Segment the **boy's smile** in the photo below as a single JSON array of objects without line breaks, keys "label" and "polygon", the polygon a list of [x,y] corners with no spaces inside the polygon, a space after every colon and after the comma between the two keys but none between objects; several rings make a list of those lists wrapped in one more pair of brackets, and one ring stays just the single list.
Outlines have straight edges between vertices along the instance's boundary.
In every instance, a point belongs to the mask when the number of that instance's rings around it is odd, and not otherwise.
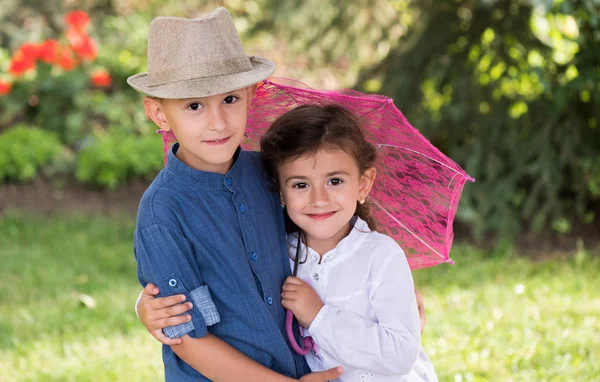
[{"label": "boy's smile", "polygon": [[284,162],[278,169],[281,194],[282,199],[285,203],[289,217],[306,235],[307,245],[322,255],[336,246],[340,240],[346,236],[350,229],[350,221],[356,211],[357,201],[365,197],[365,191],[370,187],[371,181],[359,173],[359,169],[354,159],[343,150],[321,150],[316,153],[304,156]]},{"label": "boy's smile", "polygon": [[151,98],[145,98],[145,105],[148,113],[157,124],[165,131],[173,131],[179,143],[178,158],[189,166],[202,171],[221,173],[226,173],[230,168],[233,162],[233,155],[244,138],[248,110],[254,91],[254,87],[250,87],[224,94],[190,99],[169,99],[159,100]]}]

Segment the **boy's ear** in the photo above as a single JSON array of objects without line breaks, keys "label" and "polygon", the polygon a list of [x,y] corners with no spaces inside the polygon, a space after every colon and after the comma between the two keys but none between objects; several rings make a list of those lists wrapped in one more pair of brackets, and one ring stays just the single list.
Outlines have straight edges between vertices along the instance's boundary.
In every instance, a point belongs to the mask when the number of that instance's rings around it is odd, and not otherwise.
[{"label": "boy's ear", "polygon": [[170,131],[171,129],[169,125],[165,114],[163,109],[163,105],[161,100],[151,97],[144,97],[144,106],[146,113],[151,120],[160,128],[165,131]]},{"label": "boy's ear", "polygon": [[247,97],[248,101],[247,104],[247,108],[249,109],[251,105],[258,86],[258,84],[255,84],[246,88],[247,93]]},{"label": "boy's ear", "polygon": [[361,176],[359,186],[359,200],[363,200],[367,197],[371,190],[375,180],[377,172],[375,167],[369,167]]}]

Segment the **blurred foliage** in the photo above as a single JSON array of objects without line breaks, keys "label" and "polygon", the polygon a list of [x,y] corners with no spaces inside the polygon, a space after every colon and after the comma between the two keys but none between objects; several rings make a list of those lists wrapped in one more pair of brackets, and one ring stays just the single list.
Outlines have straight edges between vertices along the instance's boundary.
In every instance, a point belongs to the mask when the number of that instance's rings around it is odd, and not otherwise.
[{"label": "blurred foliage", "polygon": [[18,125],[0,134],[0,181],[7,180],[11,180],[24,181],[32,179],[37,175],[40,168],[49,165],[60,154],[63,149],[59,139],[54,133],[34,128],[30,128],[24,125]]},{"label": "blurred foliage", "polygon": [[[157,0],[85,1],[6,0],[0,12],[0,67],[7,68],[9,57],[22,43],[60,37],[64,29],[63,16],[75,6],[91,15],[90,33],[99,41],[96,61],[76,71],[47,76],[51,83],[16,82],[0,88],[0,93],[12,90],[8,96],[0,97],[0,130],[20,121],[59,132],[63,143],[76,153],[78,160],[87,156],[77,154],[82,149],[109,152],[107,141],[118,146],[125,135],[159,141],[141,108],[141,96],[126,85],[126,77],[144,70],[148,22],[157,15],[196,17],[221,4],[230,10],[248,52],[272,58],[278,65],[276,75],[297,78],[315,87],[353,87],[366,92],[380,92],[392,97],[414,126],[443,151],[463,166],[478,182],[466,186],[457,218],[470,224],[481,238],[485,233],[513,234],[526,230],[550,229],[566,234],[575,224],[597,222],[600,211],[600,136],[597,124],[600,118],[600,29],[599,0],[358,0],[342,4],[332,0],[243,0],[161,2]],[[114,188],[139,172],[130,162],[129,169],[99,178],[100,163],[92,164],[96,154],[77,166],[79,179]],[[103,88],[89,84],[90,73],[99,67],[109,72],[113,83]],[[44,102],[32,102],[32,95]],[[151,171],[156,167],[139,165]],[[132,151],[146,146],[134,145]]]},{"label": "blurred foliage", "polygon": [[[162,150],[162,142],[153,135],[134,136],[114,133],[96,137],[94,141],[80,150],[77,159],[76,178],[82,182],[96,184],[111,189],[124,185],[131,179],[147,177],[156,173],[163,167]],[[150,153],[159,153],[159,155],[147,155]]]},{"label": "blurred foliage", "polygon": [[[515,234],[524,228],[536,231],[553,226],[567,232],[573,222],[589,223],[596,220],[600,199],[598,195],[600,136],[597,125],[600,120],[600,1],[455,0],[441,1],[398,0],[394,1],[360,0],[347,7],[338,7],[334,2],[292,1],[282,2],[266,0],[263,7],[270,9],[269,22],[257,25],[272,28],[299,47],[295,52],[322,50],[326,55],[309,55],[324,64],[345,59],[360,69],[356,74],[350,67],[345,79],[356,77],[355,86],[361,91],[383,93],[392,97],[411,122],[440,149],[465,167],[468,173],[478,179],[475,184],[466,186],[458,218],[470,223],[478,236],[488,232]],[[385,53],[383,59],[370,63],[376,53]],[[284,19],[295,20],[283,24]]]}]

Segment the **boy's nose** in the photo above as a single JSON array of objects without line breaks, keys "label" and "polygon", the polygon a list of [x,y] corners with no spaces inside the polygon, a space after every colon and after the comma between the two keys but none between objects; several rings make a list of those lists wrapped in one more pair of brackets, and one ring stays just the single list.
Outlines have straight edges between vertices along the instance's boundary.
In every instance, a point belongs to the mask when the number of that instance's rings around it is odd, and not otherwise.
[{"label": "boy's nose", "polygon": [[325,206],[329,204],[329,197],[327,192],[324,187],[314,187],[311,194],[311,202],[313,206],[317,207],[321,207]]},{"label": "boy's nose", "polygon": [[209,127],[211,130],[220,131],[225,129],[227,125],[225,114],[224,110],[220,107],[213,107],[210,111],[210,116]]}]

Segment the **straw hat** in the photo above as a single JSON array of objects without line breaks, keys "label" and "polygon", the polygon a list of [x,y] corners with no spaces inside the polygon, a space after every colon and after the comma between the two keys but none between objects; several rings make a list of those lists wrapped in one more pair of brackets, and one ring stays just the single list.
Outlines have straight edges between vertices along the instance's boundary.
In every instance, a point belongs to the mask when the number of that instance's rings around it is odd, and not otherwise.
[{"label": "straw hat", "polygon": [[170,17],[156,17],[150,25],[148,39],[148,72],[140,73],[128,78],[127,82],[135,89],[150,96],[167,99],[195,98],[225,93],[255,84],[266,78],[273,73],[275,66],[273,62],[264,58],[245,55],[242,45],[232,19],[226,9],[219,8],[210,14],[196,19],[189,19]]}]

